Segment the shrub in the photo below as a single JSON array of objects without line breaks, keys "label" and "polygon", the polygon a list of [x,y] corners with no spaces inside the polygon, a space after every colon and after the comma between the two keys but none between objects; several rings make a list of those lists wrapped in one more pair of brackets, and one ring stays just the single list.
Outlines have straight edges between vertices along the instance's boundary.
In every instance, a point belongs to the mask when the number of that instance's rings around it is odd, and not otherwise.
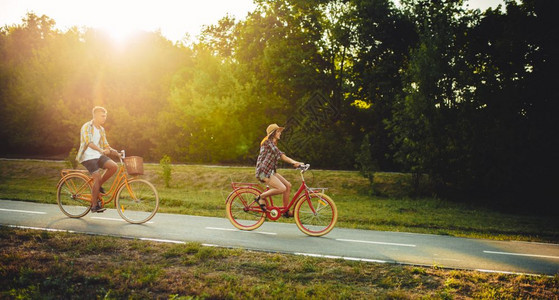
[{"label": "shrub", "polygon": [[75,147],[71,149],[68,156],[67,156],[65,160],[65,164],[67,168],[76,169],[77,167],[78,162],[76,161],[77,151]]},{"label": "shrub", "polygon": [[172,174],[171,159],[168,155],[164,155],[162,159],[160,161],[160,165],[162,169],[162,176],[164,180],[166,188],[170,187],[170,182],[172,178]]}]

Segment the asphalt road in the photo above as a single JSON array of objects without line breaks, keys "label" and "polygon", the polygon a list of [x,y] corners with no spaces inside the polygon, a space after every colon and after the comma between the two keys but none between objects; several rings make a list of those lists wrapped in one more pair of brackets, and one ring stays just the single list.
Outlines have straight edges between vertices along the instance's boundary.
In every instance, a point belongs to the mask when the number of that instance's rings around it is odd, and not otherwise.
[{"label": "asphalt road", "polygon": [[383,263],[391,263],[485,271],[490,272],[555,275],[559,273],[559,244],[534,243],[511,241],[498,241],[462,238],[425,234],[389,232],[336,228],[325,237],[309,237],[299,231],[295,224],[272,222],[266,222],[257,230],[248,232],[235,229],[226,218],[206,217],[158,213],[149,223],[138,225],[130,224],[121,219],[115,209],[108,209],[105,213],[89,214],[80,219],[69,218],[60,211],[57,205],[5,200],[0,200],[0,225],[5,226],[13,226],[45,230],[55,230],[124,237],[175,243],[196,242],[209,246],[231,247],[262,251]]}]

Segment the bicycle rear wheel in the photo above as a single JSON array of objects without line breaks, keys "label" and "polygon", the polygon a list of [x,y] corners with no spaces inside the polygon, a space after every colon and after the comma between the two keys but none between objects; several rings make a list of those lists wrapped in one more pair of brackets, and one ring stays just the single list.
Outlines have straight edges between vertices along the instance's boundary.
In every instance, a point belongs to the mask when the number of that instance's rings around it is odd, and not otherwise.
[{"label": "bicycle rear wheel", "polygon": [[265,220],[266,215],[260,208],[258,204],[253,200],[259,194],[256,190],[250,189],[242,189],[242,188],[232,192],[229,200],[226,204],[226,208],[227,216],[231,223],[237,228],[243,230],[253,230],[261,226]]},{"label": "bicycle rear wheel", "polygon": [[90,201],[92,192],[92,187],[90,181],[81,175],[75,174],[69,174],[62,179],[57,188],[57,202],[59,207],[64,214],[72,218],[78,218],[82,217],[88,213],[90,209],[91,203]]},{"label": "bicycle rear wheel", "polygon": [[334,227],[337,221],[338,214],[336,206],[332,199],[323,193],[310,193],[309,198],[303,197],[296,205],[294,211],[294,218],[299,229],[306,234],[312,236],[321,236],[330,232]]},{"label": "bicycle rear wheel", "polygon": [[129,223],[138,224],[149,221],[157,212],[159,205],[159,199],[157,191],[151,183],[142,179],[133,179],[121,186],[118,192],[115,203],[118,212],[121,217]]}]

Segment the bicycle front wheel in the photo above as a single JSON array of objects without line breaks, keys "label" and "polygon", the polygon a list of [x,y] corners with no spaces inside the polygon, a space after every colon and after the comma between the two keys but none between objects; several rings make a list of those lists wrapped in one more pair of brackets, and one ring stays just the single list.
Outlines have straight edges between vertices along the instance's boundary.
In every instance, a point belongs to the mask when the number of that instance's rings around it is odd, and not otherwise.
[{"label": "bicycle front wheel", "polygon": [[71,174],[64,177],[59,184],[57,188],[57,203],[62,212],[69,217],[74,218],[78,218],[82,217],[88,213],[90,209],[91,203],[90,201],[92,193],[92,187],[90,181],[83,176],[76,174]]},{"label": "bicycle front wheel", "polygon": [[257,191],[250,189],[240,189],[232,192],[231,199],[226,204],[226,208],[227,216],[231,223],[237,228],[243,230],[253,230],[261,226],[265,220],[266,215],[260,208],[260,206],[254,200],[258,193]]},{"label": "bicycle front wheel", "polygon": [[142,179],[132,179],[121,186],[118,192],[115,203],[118,212],[121,217],[129,223],[138,224],[148,222],[156,213],[159,206],[159,199],[157,191],[151,183]]},{"label": "bicycle front wheel", "polygon": [[334,227],[337,221],[338,214],[336,206],[332,199],[323,193],[311,193],[308,198],[304,196],[296,205],[294,211],[294,218],[299,229],[306,234],[312,236],[321,236],[330,232]]}]

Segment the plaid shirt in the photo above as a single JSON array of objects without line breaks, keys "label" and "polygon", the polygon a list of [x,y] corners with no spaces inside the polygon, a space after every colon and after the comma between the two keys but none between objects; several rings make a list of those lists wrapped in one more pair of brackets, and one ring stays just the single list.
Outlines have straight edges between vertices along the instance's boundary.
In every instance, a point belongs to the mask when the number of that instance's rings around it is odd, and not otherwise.
[{"label": "plaid shirt", "polygon": [[257,160],[255,176],[261,181],[260,173],[264,178],[269,178],[276,169],[277,162],[281,156],[284,152],[280,151],[276,145],[274,144],[272,140],[266,140],[261,146],[259,155]]},{"label": "plaid shirt", "polygon": [[[83,155],[87,148],[89,143],[92,141],[93,137],[94,130],[93,119],[92,121],[87,122],[81,127],[80,142],[80,148],[76,157],[76,159],[80,164],[83,160]],[[100,125],[100,133],[101,137],[99,141],[99,145],[98,145],[101,149],[105,149],[110,147],[107,141],[105,132],[104,128]]]}]

